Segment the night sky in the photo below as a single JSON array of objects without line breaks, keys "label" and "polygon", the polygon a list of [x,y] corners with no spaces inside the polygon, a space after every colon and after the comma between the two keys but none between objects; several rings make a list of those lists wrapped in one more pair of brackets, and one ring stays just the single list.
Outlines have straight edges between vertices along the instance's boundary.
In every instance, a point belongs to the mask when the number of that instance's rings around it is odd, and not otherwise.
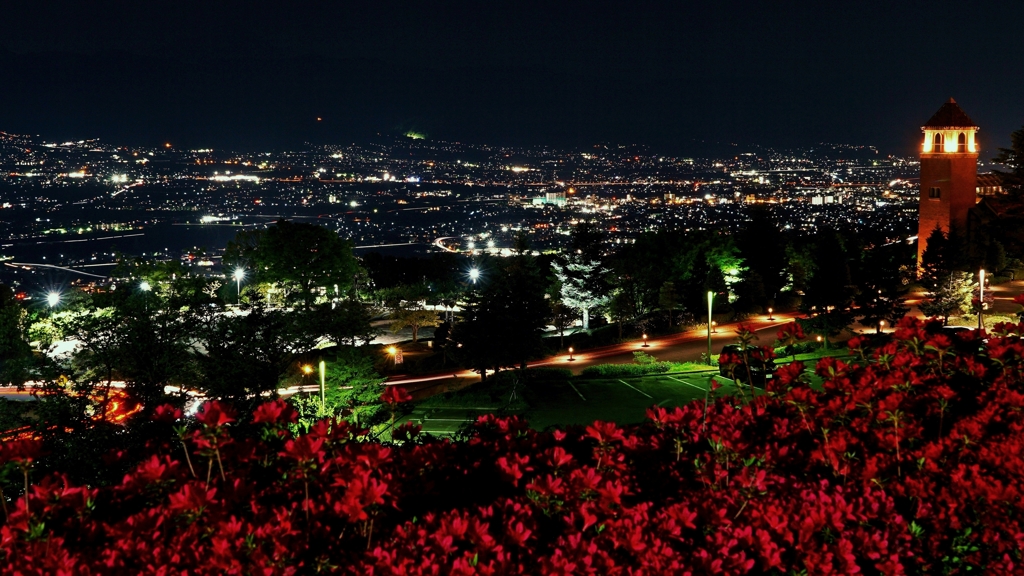
[{"label": "night sky", "polygon": [[983,159],[1009,140],[1009,132],[1024,125],[1024,1],[745,2],[433,2],[87,1],[33,1],[3,3],[0,15],[0,130],[68,140],[98,136],[113,143],[278,150],[305,143],[348,143],[376,135],[418,130],[433,138],[481,143],[586,146],[599,142],[647,144],[666,153],[698,154],[726,143],[807,146],[822,142],[876,145],[884,152],[914,153],[921,124],[952,95],[982,128]]}]

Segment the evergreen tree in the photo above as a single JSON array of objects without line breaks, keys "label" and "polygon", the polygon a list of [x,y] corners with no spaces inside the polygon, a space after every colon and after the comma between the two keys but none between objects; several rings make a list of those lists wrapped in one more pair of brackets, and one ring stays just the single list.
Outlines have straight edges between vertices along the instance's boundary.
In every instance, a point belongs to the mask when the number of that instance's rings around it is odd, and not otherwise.
[{"label": "evergreen tree", "polygon": [[457,344],[458,353],[465,364],[482,371],[489,368],[497,369],[517,365],[524,369],[528,359],[542,350],[542,332],[549,316],[549,308],[544,296],[543,281],[532,256],[512,256],[502,264],[500,278],[492,278],[483,284],[482,291],[471,296],[464,314],[464,320],[454,327],[452,338]]},{"label": "evergreen tree", "polygon": [[561,262],[557,261],[552,263],[552,270],[560,285],[560,296],[563,303],[567,306],[578,311],[582,317],[584,331],[589,329],[589,321],[591,312],[609,301],[604,280],[608,271],[599,260],[586,260],[582,255],[571,253],[563,258]]},{"label": "evergreen tree", "polygon": [[837,233],[830,229],[822,229],[816,236],[812,253],[812,257],[816,267],[808,282],[803,304],[804,311],[812,316],[804,321],[805,327],[823,336],[827,348],[829,337],[837,335],[852,322],[853,316],[849,308],[852,301],[852,289],[847,255],[841,239]]},{"label": "evergreen tree", "polygon": [[910,310],[904,303],[904,291],[909,279],[904,276],[912,264],[912,257],[907,246],[900,244],[891,246],[876,246],[868,250],[864,251],[857,277],[858,293],[855,300],[861,317],[860,324],[867,327],[874,327],[877,332],[881,332],[881,321],[894,325]]},{"label": "evergreen tree", "polygon": [[760,283],[763,288],[749,290],[748,299],[756,296],[758,300],[749,302],[762,307],[768,305],[768,299],[774,299],[784,286],[787,263],[785,247],[787,242],[777,225],[777,221],[770,208],[764,205],[756,205],[749,210],[751,220],[740,234],[738,239],[740,251],[749,270],[743,278],[755,284]]},{"label": "evergreen tree", "polygon": [[955,232],[947,236],[937,227],[928,237],[926,249],[922,255],[921,268],[921,283],[927,292],[926,300],[920,304],[921,312],[928,316],[942,318],[945,325],[951,315],[962,313],[969,309],[972,290],[970,274],[959,270],[958,264],[962,261],[962,253]]}]

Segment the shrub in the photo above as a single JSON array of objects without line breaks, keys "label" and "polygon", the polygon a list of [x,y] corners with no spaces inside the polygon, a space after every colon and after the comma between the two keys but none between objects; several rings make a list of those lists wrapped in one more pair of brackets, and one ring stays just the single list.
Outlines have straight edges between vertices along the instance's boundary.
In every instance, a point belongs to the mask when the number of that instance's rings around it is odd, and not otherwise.
[{"label": "shrub", "polygon": [[581,372],[580,376],[584,378],[609,378],[633,376],[638,376],[668,372],[673,368],[673,363],[669,362],[655,362],[644,364],[608,364],[591,366],[586,368]]},{"label": "shrub", "polygon": [[767,389],[747,402],[723,396],[671,409],[652,407],[644,424],[622,427],[605,422],[553,432],[534,432],[519,418],[480,417],[465,443],[418,438],[415,428],[401,426],[388,446],[367,439],[366,432],[344,422],[322,421],[303,436],[290,435],[284,402],[258,409],[252,422],[236,422],[229,408],[206,405],[195,420],[181,421],[180,411],[157,411],[170,439],[150,445],[146,457],[113,487],[76,486],[59,473],[35,477],[35,465],[54,447],[23,439],[0,444],[0,464],[31,485],[27,495],[7,493],[7,512],[0,525],[0,560],[8,573],[309,573],[327,571],[354,574],[684,574],[907,574],[1019,573],[1024,507],[1018,488],[1024,475],[1024,325],[1001,325],[991,333],[983,356],[956,355],[946,334],[928,334],[917,320],[907,318],[898,325],[894,339],[866,358],[860,337],[848,344],[861,357],[857,366],[829,357],[817,363],[821,391],[812,390],[800,362],[782,367]]}]

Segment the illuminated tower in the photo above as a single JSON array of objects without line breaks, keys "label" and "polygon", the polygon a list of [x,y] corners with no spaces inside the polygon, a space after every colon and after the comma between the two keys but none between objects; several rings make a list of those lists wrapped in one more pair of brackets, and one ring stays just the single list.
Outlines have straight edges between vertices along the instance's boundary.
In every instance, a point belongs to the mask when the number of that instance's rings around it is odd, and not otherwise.
[{"label": "illuminated tower", "polygon": [[977,169],[978,147],[974,136],[979,129],[951,97],[927,122],[922,128],[924,136],[920,157],[920,192],[918,246],[918,267],[926,247],[928,237],[937,226],[948,235],[951,228],[961,235],[966,233],[968,211],[977,202]]}]

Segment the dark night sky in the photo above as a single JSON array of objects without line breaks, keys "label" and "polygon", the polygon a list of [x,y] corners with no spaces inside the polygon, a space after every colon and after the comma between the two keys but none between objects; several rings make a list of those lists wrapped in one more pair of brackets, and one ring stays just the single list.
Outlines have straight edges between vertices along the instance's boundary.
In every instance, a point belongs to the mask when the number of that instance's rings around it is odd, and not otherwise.
[{"label": "dark night sky", "polygon": [[921,124],[951,95],[982,126],[983,157],[1024,123],[1024,1],[735,2],[468,2],[130,1],[4,1],[0,15],[0,130],[64,139],[98,136],[115,143],[279,149],[305,141],[347,143],[370,135],[416,129],[437,138],[485,143],[585,145],[600,141],[649,144],[661,151],[700,154],[708,141],[800,146],[824,141],[878,145],[884,152],[913,153]]}]

